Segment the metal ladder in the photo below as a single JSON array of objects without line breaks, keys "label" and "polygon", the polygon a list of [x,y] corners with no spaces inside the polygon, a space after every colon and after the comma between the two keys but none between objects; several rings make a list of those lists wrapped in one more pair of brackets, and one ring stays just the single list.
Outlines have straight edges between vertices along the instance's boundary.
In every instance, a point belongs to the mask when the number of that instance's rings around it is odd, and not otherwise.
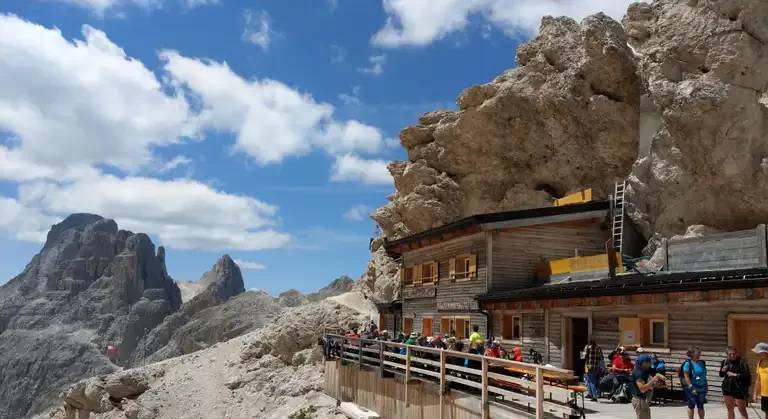
[{"label": "metal ladder", "polygon": [[623,235],[624,213],[625,195],[626,181],[615,182],[615,188],[613,197],[614,199],[614,208],[612,228],[612,235],[614,248],[621,254],[623,249],[622,237]]}]

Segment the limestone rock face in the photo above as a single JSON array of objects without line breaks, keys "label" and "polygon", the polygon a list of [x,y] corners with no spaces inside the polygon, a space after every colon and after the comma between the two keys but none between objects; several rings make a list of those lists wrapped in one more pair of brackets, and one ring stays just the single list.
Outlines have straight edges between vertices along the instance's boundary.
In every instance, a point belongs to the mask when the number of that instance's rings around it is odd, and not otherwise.
[{"label": "limestone rock face", "polygon": [[641,154],[633,167],[630,187],[633,219],[647,237],[681,235],[689,225],[703,224],[724,230],[748,229],[765,220],[768,214],[768,114],[768,3],[761,0],[701,0],[697,1],[656,1],[652,4],[638,3],[631,6],[624,21],[631,44],[640,55],[641,71],[659,119],[658,129],[651,133],[647,151]]},{"label": "limestone rock face", "polygon": [[118,229],[116,222],[91,214],[74,214],[51,228],[44,246],[22,273],[0,288],[0,341],[4,347],[0,359],[0,368],[3,372],[0,382],[0,419],[22,417],[35,412],[52,401],[43,397],[60,391],[62,385],[90,375],[110,372],[117,368],[103,355],[107,342],[118,345],[120,359],[129,358],[140,338],[181,305],[180,291],[166,271],[163,248],[157,249],[147,235]]},{"label": "limestone rock face", "polygon": [[381,227],[385,236],[394,239],[441,225],[472,214],[551,205],[552,199],[589,186],[603,193],[611,189],[614,178],[625,177],[630,172],[638,145],[639,109],[643,87],[627,37],[621,25],[601,13],[587,18],[580,24],[569,18],[543,18],[540,36],[518,47],[517,53],[518,67],[503,74],[488,84],[471,87],[460,94],[457,100],[459,112],[439,111],[423,115],[416,126],[406,128],[400,132],[401,144],[408,150],[408,162],[393,162],[389,167],[397,189],[388,204],[373,213],[372,217]]},{"label": "limestone rock face", "polygon": [[254,293],[236,301],[230,301],[245,292],[241,270],[229,255],[223,255],[214,265],[211,270],[203,274],[197,285],[200,289],[192,299],[183,303],[177,312],[167,317],[144,338],[138,342],[137,349],[126,362],[131,366],[159,361],[172,357],[188,354],[262,326],[279,308],[272,298],[264,293]]},{"label": "limestone rock face", "polygon": [[388,303],[398,298],[400,289],[399,284],[399,266],[393,259],[388,256],[384,247],[379,245],[373,253],[371,259],[368,264],[368,268],[359,281],[355,284],[355,290],[359,291],[362,295],[370,299],[375,303]]},{"label": "limestone rock face", "polygon": [[329,297],[337,296],[345,293],[351,291],[355,283],[356,282],[346,275],[342,275],[332,281],[326,286],[314,293],[307,294],[307,297],[310,301],[317,302]]},{"label": "limestone rock face", "polygon": [[286,291],[279,294],[278,299],[279,304],[283,307],[297,307],[309,303],[309,298],[297,290],[293,289]]}]

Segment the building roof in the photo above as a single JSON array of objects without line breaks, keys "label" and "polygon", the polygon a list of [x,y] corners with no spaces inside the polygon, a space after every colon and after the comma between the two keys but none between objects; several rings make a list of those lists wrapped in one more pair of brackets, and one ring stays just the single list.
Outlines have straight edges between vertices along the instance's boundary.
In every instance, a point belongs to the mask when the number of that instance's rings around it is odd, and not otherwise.
[{"label": "building roof", "polygon": [[494,229],[515,226],[549,223],[569,220],[574,218],[561,219],[557,217],[580,214],[597,215],[588,213],[608,211],[610,207],[610,201],[594,201],[586,203],[537,208],[522,210],[473,215],[445,225],[427,230],[397,240],[386,242],[387,252],[398,253],[402,247],[415,243],[440,237],[444,234],[462,230],[479,231],[483,229]]},{"label": "building roof", "polygon": [[717,270],[692,272],[661,272],[654,274],[643,274],[637,273],[618,276],[616,280],[604,279],[571,283],[560,285],[550,285],[504,292],[493,292],[477,296],[476,299],[482,303],[501,302],[516,302],[572,298],[582,298],[606,296],[615,296],[690,291],[706,291],[724,289],[734,289],[764,287],[768,287],[768,268],[751,268],[747,269]]}]

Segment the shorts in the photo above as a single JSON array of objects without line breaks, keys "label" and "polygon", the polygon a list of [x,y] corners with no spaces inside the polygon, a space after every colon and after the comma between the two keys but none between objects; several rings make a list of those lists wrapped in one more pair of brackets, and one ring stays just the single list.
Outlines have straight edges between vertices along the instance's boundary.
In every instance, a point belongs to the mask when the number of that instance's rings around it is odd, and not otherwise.
[{"label": "shorts", "polygon": [[699,410],[703,410],[706,402],[706,392],[697,392],[696,394],[692,394],[693,389],[685,389],[685,392],[688,409],[692,409],[696,408]]},{"label": "shorts", "polygon": [[765,412],[768,412],[768,396],[762,396],[761,399],[761,410]]},{"label": "shorts", "polygon": [[733,391],[723,390],[722,394],[723,394],[724,397],[731,397],[738,400],[745,400],[745,395],[741,392],[737,391]]}]

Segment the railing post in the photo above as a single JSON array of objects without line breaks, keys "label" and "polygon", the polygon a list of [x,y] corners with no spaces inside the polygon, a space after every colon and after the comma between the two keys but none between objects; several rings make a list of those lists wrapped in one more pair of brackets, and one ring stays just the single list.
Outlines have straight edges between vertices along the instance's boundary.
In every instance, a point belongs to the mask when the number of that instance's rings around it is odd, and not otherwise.
[{"label": "railing post", "polygon": [[443,419],[444,406],[444,399],[446,380],[446,353],[443,349],[440,354],[440,410],[439,419]]},{"label": "railing post", "polygon": [[487,359],[484,355],[482,358],[482,394],[481,398],[483,413],[483,419],[490,419],[489,408],[489,404],[488,381],[488,363]]},{"label": "railing post", "polygon": [[545,394],[544,393],[544,380],[542,368],[537,366],[536,369],[536,419],[544,419],[544,411],[543,407]]},{"label": "railing post", "polygon": [[359,350],[358,359],[359,369],[362,369],[363,351],[363,342],[362,338],[359,338]]},{"label": "railing post", "polygon": [[379,359],[380,357],[379,366],[380,370],[379,373],[379,377],[382,378],[384,377],[384,366],[385,368],[384,359],[384,342],[380,340],[379,345]]},{"label": "railing post", "polygon": [[409,407],[409,393],[408,391],[409,387],[409,383],[411,375],[410,366],[411,368],[411,346],[406,344],[406,368],[405,391],[405,408]]}]

